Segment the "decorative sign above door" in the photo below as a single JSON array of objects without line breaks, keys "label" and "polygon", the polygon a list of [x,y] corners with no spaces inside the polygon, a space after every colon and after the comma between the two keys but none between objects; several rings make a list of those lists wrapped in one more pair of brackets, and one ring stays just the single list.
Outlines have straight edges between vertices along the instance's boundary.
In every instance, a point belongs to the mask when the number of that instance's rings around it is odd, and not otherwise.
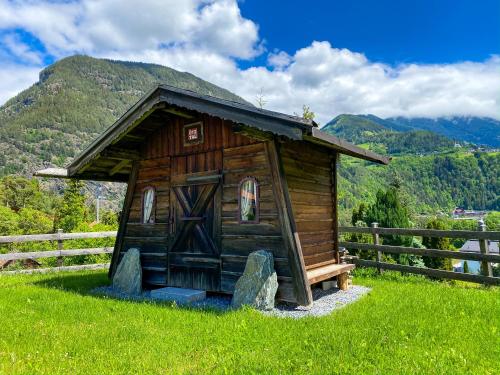
[{"label": "decorative sign above door", "polygon": [[195,123],[185,124],[183,127],[184,142],[184,146],[196,145],[203,143],[204,139],[203,134],[203,122],[197,122]]}]

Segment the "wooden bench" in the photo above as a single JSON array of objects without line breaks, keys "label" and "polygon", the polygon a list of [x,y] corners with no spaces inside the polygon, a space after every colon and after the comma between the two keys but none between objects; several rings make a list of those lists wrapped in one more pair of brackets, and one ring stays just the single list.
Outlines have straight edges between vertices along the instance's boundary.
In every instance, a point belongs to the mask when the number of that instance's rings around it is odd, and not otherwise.
[{"label": "wooden bench", "polygon": [[329,279],[335,276],[337,277],[337,284],[340,290],[348,290],[348,271],[349,271],[355,268],[355,264],[337,264],[333,262],[329,264],[323,264],[313,268],[307,269],[307,276],[310,284],[312,285]]}]

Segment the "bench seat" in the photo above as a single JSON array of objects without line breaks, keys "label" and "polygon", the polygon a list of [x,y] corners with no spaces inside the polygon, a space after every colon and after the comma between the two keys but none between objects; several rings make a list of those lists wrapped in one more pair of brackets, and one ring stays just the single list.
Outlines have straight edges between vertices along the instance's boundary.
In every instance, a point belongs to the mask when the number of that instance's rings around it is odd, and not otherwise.
[{"label": "bench seat", "polygon": [[331,278],[335,276],[346,274],[344,275],[347,276],[347,272],[355,268],[355,264],[330,264],[311,269],[307,271],[307,276],[310,284],[312,285]]}]

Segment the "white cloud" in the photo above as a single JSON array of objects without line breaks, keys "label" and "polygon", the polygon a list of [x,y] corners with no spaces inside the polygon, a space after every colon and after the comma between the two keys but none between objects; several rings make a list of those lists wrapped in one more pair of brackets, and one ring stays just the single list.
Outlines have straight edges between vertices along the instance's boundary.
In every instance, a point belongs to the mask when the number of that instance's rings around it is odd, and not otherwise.
[{"label": "white cloud", "polygon": [[30,86],[38,80],[39,68],[16,66],[0,66],[0,104],[2,104],[12,97]]},{"label": "white cloud", "polygon": [[1,40],[6,50],[17,58],[32,64],[39,65],[43,62],[39,52],[33,50],[26,44],[21,41],[18,35],[14,34],[8,34]]},{"label": "white cloud", "polygon": [[268,65],[269,65],[277,69],[283,69],[289,65],[292,60],[291,56],[287,53],[283,51],[276,51],[274,52],[269,54],[267,59]]},{"label": "white cloud", "polygon": [[0,29],[21,28],[35,35],[46,47],[51,54],[60,57],[72,53],[101,54],[107,52],[115,52],[130,53],[161,48],[165,46],[187,45],[192,47],[239,58],[251,58],[262,50],[259,44],[257,24],[241,16],[236,0],[105,0],[87,0],[56,3],[50,0],[34,2],[12,2],[5,0],[0,0]]},{"label": "white cloud", "polygon": [[[86,53],[94,56],[157,63],[190,72],[233,91],[253,102],[262,89],[268,108],[289,113],[300,112],[303,104],[309,105],[323,124],[339,113],[372,113],[382,117],[395,116],[419,116],[432,117],[458,115],[488,116],[500,119],[500,57],[493,57],[481,63],[464,62],[435,65],[413,64],[394,66],[373,62],[361,53],[335,48],[328,42],[315,42],[290,54],[277,50],[267,55],[267,66],[257,66],[246,69],[239,69],[235,59],[250,59],[263,52],[263,41],[258,34],[258,25],[242,17],[236,0],[177,0],[107,1],[87,0],[57,3],[52,1],[14,2],[0,0],[0,31],[12,32],[14,28],[26,30],[40,40],[49,55],[59,57],[75,53]],[[12,39],[10,45],[4,45],[24,63],[37,64],[37,55],[17,39]],[[1,97],[6,98],[5,92],[14,92],[24,78],[0,80]]]},{"label": "white cloud", "polygon": [[[464,116],[486,116],[500,119],[500,57],[494,57],[481,63],[464,62],[452,64],[432,65],[403,65],[394,67],[369,61],[364,55],[347,50],[334,48],[327,42],[314,42],[309,46],[299,50],[291,57],[288,65],[284,69],[270,70],[264,67],[255,67],[244,70],[237,69],[232,60],[222,60],[210,67],[194,65],[190,65],[189,70],[202,77],[231,90],[253,102],[262,89],[267,103],[266,108],[291,113],[296,112],[301,113],[302,105],[307,104],[316,112],[321,123],[329,121],[333,116],[343,113],[371,113],[382,117],[399,116],[415,117]],[[183,67],[182,58],[174,66]],[[171,63],[172,59],[165,57],[165,62]],[[193,59],[187,54],[186,60]]]}]

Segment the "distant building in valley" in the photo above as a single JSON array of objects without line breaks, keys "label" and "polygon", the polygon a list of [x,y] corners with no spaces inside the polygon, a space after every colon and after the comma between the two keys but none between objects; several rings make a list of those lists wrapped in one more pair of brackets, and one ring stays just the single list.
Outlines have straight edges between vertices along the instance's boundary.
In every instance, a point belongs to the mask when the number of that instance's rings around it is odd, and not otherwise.
[{"label": "distant building in valley", "polygon": [[[461,252],[467,252],[480,253],[480,246],[478,240],[469,240],[458,250]],[[469,273],[476,274],[480,274],[480,262],[477,261],[467,260],[468,267],[469,269]],[[489,251],[490,254],[499,254],[499,241],[488,241]],[[458,260],[453,264],[453,268],[455,272],[463,272],[464,260]]]},{"label": "distant building in valley", "polygon": [[456,207],[453,211],[451,216],[455,219],[480,219],[484,217],[488,212],[489,211],[469,210],[465,210],[467,209]]}]

